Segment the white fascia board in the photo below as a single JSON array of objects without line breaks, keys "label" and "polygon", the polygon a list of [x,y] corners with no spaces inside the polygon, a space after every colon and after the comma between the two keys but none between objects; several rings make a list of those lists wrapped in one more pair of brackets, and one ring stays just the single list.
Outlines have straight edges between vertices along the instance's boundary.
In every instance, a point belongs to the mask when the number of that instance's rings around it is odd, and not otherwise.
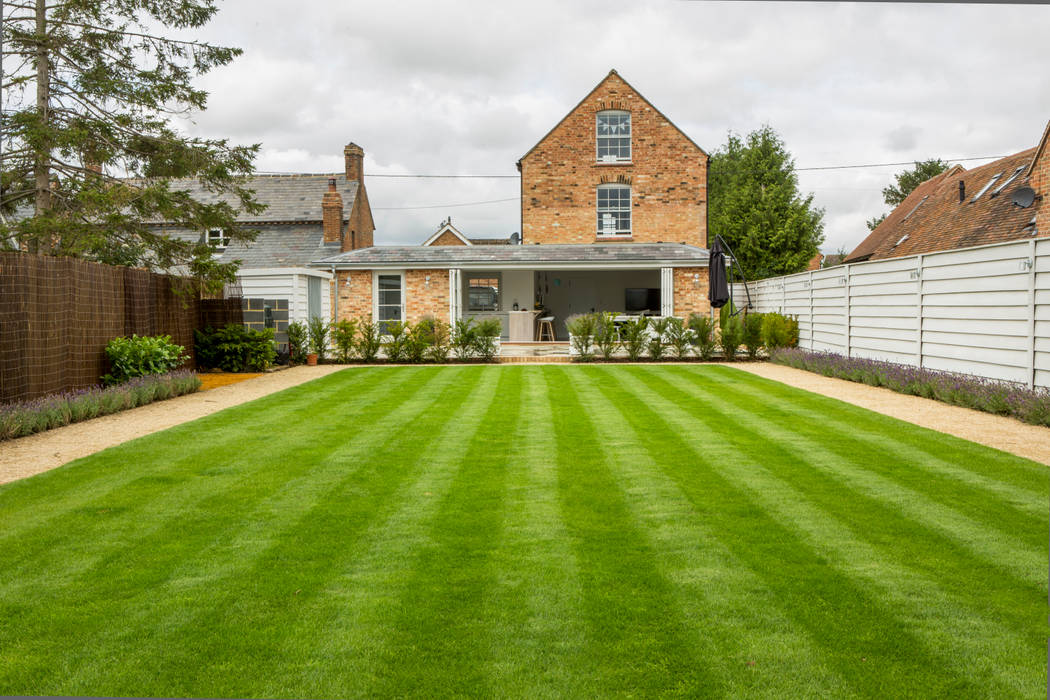
[{"label": "white fascia board", "polygon": [[370,270],[397,271],[409,269],[450,269],[473,270],[602,270],[655,269],[663,267],[708,267],[708,261],[658,261],[605,263],[584,263],[568,261],[555,263],[481,262],[459,263],[398,263],[397,266],[360,264],[349,265],[336,263],[334,267],[338,270]]},{"label": "white fascia board", "polygon": [[331,272],[315,268],[299,267],[276,267],[274,268],[242,268],[237,271],[236,276],[241,277],[278,276],[299,274],[324,278],[329,279],[333,278]]}]

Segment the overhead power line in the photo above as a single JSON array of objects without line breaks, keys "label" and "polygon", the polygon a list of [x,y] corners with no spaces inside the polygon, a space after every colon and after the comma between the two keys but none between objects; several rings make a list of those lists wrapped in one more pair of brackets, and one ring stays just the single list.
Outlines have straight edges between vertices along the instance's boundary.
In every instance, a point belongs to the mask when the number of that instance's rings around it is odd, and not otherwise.
[{"label": "overhead power line", "polygon": [[373,210],[408,210],[431,209],[439,209],[471,206],[518,201],[519,197],[509,198],[494,200],[453,204],[429,205],[394,207],[372,207]]}]

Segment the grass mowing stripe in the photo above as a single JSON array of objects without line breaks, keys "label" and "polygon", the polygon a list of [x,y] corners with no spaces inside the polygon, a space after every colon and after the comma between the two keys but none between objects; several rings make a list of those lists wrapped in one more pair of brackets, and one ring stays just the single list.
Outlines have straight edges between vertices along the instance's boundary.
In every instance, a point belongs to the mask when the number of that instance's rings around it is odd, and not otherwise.
[{"label": "grass mowing stripe", "polygon": [[[179,609],[172,610],[174,624],[142,652],[138,678],[128,679],[128,688],[151,682],[178,689],[178,695],[197,696],[208,694],[236,696],[264,695],[262,687],[277,677],[293,675],[289,659],[282,651],[289,630],[299,618],[299,608],[321,593],[336,571],[341,556],[367,528],[384,514],[389,498],[409,477],[409,471],[401,468],[409,446],[423,439],[449,419],[442,409],[457,407],[468,396],[473,384],[460,368],[443,368],[436,371],[416,370],[416,383],[404,392],[411,399],[405,402],[389,397],[394,410],[378,412],[394,429],[383,431],[371,429],[361,430],[326,459],[312,464],[309,476],[297,498],[281,504],[291,511],[291,518],[274,512],[275,522],[268,532],[270,541],[261,543],[251,552],[239,554],[246,566],[214,582],[219,595],[210,595],[206,605],[195,605],[198,620],[178,618]],[[194,650],[177,654],[169,651],[204,622],[209,630]],[[185,678],[185,668],[197,666],[193,678]],[[253,634],[246,638],[242,632],[246,623],[252,626]],[[325,421],[330,427],[341,423],[340,416]]]},{"label": "grass mowing stripe", "polygon": [[557,446],[558,486],[562,514],[580,569],[583,598],[578,605],[589,630],[584,654],[591,662],[578,670],[587,696],[682,694],[696,696],[719,681],[697,656],[686,621],[677,613],[671,584],[653,567],[653,554],[625,502],[621,486],[605,464],[609,456],[598,437],[592,419],[583,411],[572,382],[578,368],[551,368],[544,373]]},{"label": "grass mowing stripe", "polygon": [[[209,513],[205,505],[216,497],[227,498],[234,492],[256,492],[266,479],[260,480],[260,473],[279,477],[286,472],[272,467],[294,461],[301,448],[294,440],[281,440],[259,457],[254,464],[231,470],[220,465],[236,462],[243,454],[247,438],[238,432],[231,436],[213,426],[207,417],[192,427],[187,426],[141,438],[145,443],[123,446],[83,459],[77,468],[92,472],[98,463],[124,465],[123,471],[142,474],[138,461],[127,456],[143,448],[150,450],[149,473],[98,493],[83,491],[83,504],[74,509],[56,506],[54,514],[42,523],[30,515],[33,527],[18,527],[18,522],[10,523],[13,532],[0,545],[0,595],[22,586],[36,587],[36,571],[47,570],[52,578],[63,579],[69,587],[79,586],[78,576],[111,565],[104,557],[119,543],[119,560],[124,561],[130,544],[148,538],[167,522],[151,515],[158,512],[174,512],[180,515],[179,530],[185,528],[187,516]],[[316,419],[307,411],[285,421],[289,433],[308,440],[317,434]],[[360,398],[357,409],[367,422],[368,398],[380,399],[387,389],[378,384]],[[54,491],[57,484],[48,479],[36,482],[35,490]],[[235,408],[229,410],[250,415],[254,410]],[[327,388],[340,396],[350,389]],[[69,531],[77,531],[78,538],[65,538]],[[411,375],[403,375],[396,384],[407,382]],[[243,508],[243,501],[229,499]]]},{"label": "grass mowing stripe", "polygon": [[[589,367],[577,370],[577,390],[583,412],[601,418],[594,422],[614,476],[624,486],[624,497],[652,547],[657,567],[674,587],[678,609],[692,628],[698,655],[710,667],[716,683],[703,689],[709,695],[782,698],[787,696],[842,697],[850,690],[838,674],[823,664],[822,651],[780,611],[778,596],[748,567],[723,546],[703,515],[709,504],[701,510],[666,471],[676,469],[676,463],[665,461],[666,453],[653,451],[641,432],[649,432],[649,426],[633,424],[618,405],[618,398],[625,389],[616,377]],[[799,668],[811,669],[803,680],[795,676]]]},{"label": "grass mowing stripe", "polygon": [[[852,459],[842,457],[826,447],[817,439],[807,437],[788,426],[778,424],[769,419],[769,412],[752,402],[740,402],[716,392],[713,386],[701,380],[690,382],[696,391],[720,402],[720,411],[731,420],[743,424],[761,419],[766,439],[776,439],[782,453],[816,468],[826,476],[840,483],[853,493],[887,503],[892,503],[895,510],[911,521],[938,532],[945,538],[968,550],[981,560],[994,565],[1002,572],[1030,585],[1045,589],[1047,562],[1044,541],[1039,545],[1023,542],[1003,531],[999,524],[977,521],[954,508],[938,502],[924,492],[901,484],[879,473],[878,467],[861,454]],[[899,430],[907,430],[909,426],[902,424]]]},{"label": "grass mowing stripe", "polygon": [[586,695],[575,670],[586,664],[584,627],[576,612],[582,593],[577,565],[560,512],[557,491],[557,473],[553,458],[556,448],[541,366],[509,367],[500,371],[522,374],[521,418],[513,449],[508,453],[504,515],[504,525],[493,558],[499,573],[492,590],[500,633],[488,635],[487,685],[502,697],[569,697]]},{"label": "grass mowing stripe", "polygon": [[[812,550],[800,536],[764,509],[745,490],[723,472],[722,461],[749,462],[749,455],[719,450],[717,441],[728,440],[742,426],[714,419],[704,422],[703,442],[683,436],[698,434],[696,423],[671,424],[664,415],[678,412],[674,404],[659,393],[649,390],[642,368],[632,367],[620,377],[627,394],[618,395],[617,403],[645,440],[647,449],[659,456],[659,463],[678,466],[667,471],[710,521],[723,543],[780,597],[782,612],[807,630],[812,640],[821,647],[826,663],[832,666],[858,695],[880,695],[894,687],[906,687],[917,696],[975,692],[967,680],[954,674],[930,674],[939,661],[880,598],[875,597]],[[713,403],[698,407],[703,414],[718,415]],[[758,435],[757,439],[775,453],[776,446]]]},{"label": "grass mowing stripe", "polygon": [[280,655],[295,665],[288,674],[270,679],[261,692],[264,697],[319,697],[327,695],[361,696],[370,694],[376,681],[376,665],[388,639],[394,637],[401,593],[429,540],[430,522],[450,488],[462,461],[462,445],[474,438],[496,397],[495,368],[463,368],[469,379],[471,392],[461,404],[445,406],[437,414],[445,418],[442,427],[402,446],[412,465],[412,474],[383,505],[383,517],[376,519],[339,558],[332,576],[320,593],[301,607],[296,622],[290,625]]},{"label": "grass mowing stripe", "polygon": [[[963,601],[944,591],[939,582],[896,563],[893,558],[864,540],[865,525],[832,514],[761,465],[761,459],[743,454],[721,440],[718,427],[728,424],[703,403],[689,406],[677,392],[663,392],[665,385],[648,377],[627,382],[628,388],[644,405],[664,401],[674,406],[660,412],[671,429],[680,434],[707,428],[714,433],[702,448],[726,479],[743,486],[754,500],[793,531],[800,532],[807,546],[851,578],[860,579],[884,600],[887,608],[902,611],[910,628],[932,649],[943,655],[955,672],[966,676],[986,696],[1009,696],[1030,691],[1040,680],[1033,648],[1042,643],[1031,634],[1018,633],[1021,628],[1036,632],[1031,609],[1024,611],[1029,620],[1004,620],[968,600]],[[930,668],[941,669],[944,664],[933,664]],[[758,428],[754,437],[764,434]]]},{"label": "grass mowing stripe", "polygon": [[[3,555],[13,553],[10,541],[34,542],[35,550],[21,549],[26,556],[35,556],[42,551],[54,551],[56,543],[49,535],[62,530],[54,524],[82,511],[91,514],[91,507],[110,497],[125,498],[136,507],[146,507],[148,493],[163,494],[156,486],[171,475],[159,474],[152,459],[146,474],[135,459],[146,445],[153,452],[176,452],[179,460],[166,462],[167,469],[197,460],[222,448],[227,459],[234,457],[248,444],[258,443],[259,435],[287,432],[311,420],[309,411],[298,412],[290,418],[272,408],[284,401],[282,397],[272,395],[164,431],[130,441],[33,477],[0,486],[0,571],[9,569],[15,563]],[[309,383],[321,397],[331,393],[362,392],[365,397],[385,390],[378,372],[350,385],[345,381],[334,382],[330,377]],[[83,532],[92,527],[95,518],[89,516],[79,525]]]},{"label": "grass mowing stripe", "polygon": [[379,684],[369,692],[380,697],[398,697],[423,691],[429,696],[500,695],[488,685],[483,669],[490,656],[489,635],[500,635],[496,598],[490,593],[499,574],[492,560],[503,526],[507,454],[513,447],[519,426],[522,387],[519,372],[497,371],[496,404],[491,406],[471,440],[463,445],[461,464],[429,527],[431,544],[422,550],[399,599],[400,613],[393,638],[385,645],[376,674]]},{"label": "grass mowing stripe", "polygon": [[[829,411],[824,401],[811,402],[816,395],[799,394],[785,385],[768,385],[756,381],[759,377],[730,368],[720,368],[718,373],[705,377],[688,374],[689,380],[710,387],[715,382],[726,392],[727,398],[740,404],[761,405],[769,417],[819,441],[829,449],[845,457],[862,451],[873,469],[904,484],[921,485],[927,495],[966,511],[983,520],[1002,523],[1016,521],[1018,531],[1028,530],[1043,540],[1037,532],[1048,525],[1046,476],[1050,471],[1044,468],[1044,482],[1024,488],[1007,481],[1026,460],[949,436],[922,428],[916,428],[926,434],[926,449],[914,447],[900,438],[913,432],[893,430],[889,439],[885,426],[876,424],[864,410],[844,403]],[[963,442],[968,449],[953,449],[951,459],[939,456],[936,448],[944,443]],[[996,477],[989,476],[990,465],[995,465]],[[835,438],[828,439],[829,431]]]},{"label": "grass mowing stripe", "polygon": [[[61,598],[64,605],[76,604],[78,596],[104,601],[96,609],[83,611],[72,610],[58,620],[69,627],[66,633],[75,650],[62,656],[67,665],[66,673],[57,675],[44,664],[43,671],[48,681],[77,682],[74,670],[79,660],[97,672],[96,682],[116,684],[122,678],[137,672],[153,679],[162,659],[174,657],[186,651],[177,638],[150,657],[148,644],[131,644],[135,654],[105,654],[106,647],[127,648],[130,639],[137,639],[138,625],[154,630],[153,637],[162,637],[196,617],[212,598],[226,592],[209,584],[222,583],[221,570],[215,578],[204,577],[180,593],[178,585],[166,587],[168,596],[154,597],[155,587],[165,585],[192,561],[197,547],[205,548],[217,538],[233,537],[240,529],[253,530],[256,523],[243,519],[255,503],[281,489],[289,478],[316,467],[340,447],[336,444],[309,445],[312,432],[302,431],[288,436],[289,448],[299,445],[299,461],[289,461],[279,454],[276,462],[270,462],[263,456],[260,460],[267,469],[259,470],[256,464],[242,463],[248,472],[260,472],[254,481],[259,484],[259,491],[240,493],[228,486],[191,513],[182,513],[177,520],[163,519],[164,528],[148,541],[136,547],[137,554],[119,542],[114,543],[114,556],[137,560],[134,571],[129,571],[122,577],[119,571],[100,571],[96,583]],[[395,410],[426,387],[421,381],[408,387],[397,400],[388,401],[391,410],[375,412],[378,417]],[[237,565],[242,567],[255,564],[250,551],[233,550],[228,553],[238,560]],[[132,575],[148,576],[150,580],[130,599],[126,591],[134,589]],[[124,624],[116,628],[104,626],[107,611],[110,619],[117,614]],[[175,619],[158,634],[155,624],[166,616]],[[100,659],[112,658],[119,668],[109,669]],[[308,494],[305,505],[312,508],[314,494]],[[340,479],[346,471],[346,466],[336,465]],[[216,560],[206,559],[206,566],[216,566]],[[442,384],[450,385],[453,379],[450,374]],[[31,684],[23,687],[36,689],[44,686]],[[281,534],[277,531],[266,534],[275,537]],[[45,639],[53,633],[34,636]],[[144,668],[135,665],[136,658]]]}]

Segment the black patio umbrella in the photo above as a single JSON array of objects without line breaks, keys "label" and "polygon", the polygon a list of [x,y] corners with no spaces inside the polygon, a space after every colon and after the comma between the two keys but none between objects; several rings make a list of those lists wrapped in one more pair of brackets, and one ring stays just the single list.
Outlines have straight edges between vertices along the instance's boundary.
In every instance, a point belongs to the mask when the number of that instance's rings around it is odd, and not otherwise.
[{"label": "black patio umbrella", "polygon": [[720,236],[716,236],[710,250],[709,265],[709,288],[708,297],[712,308],[722,308],[730,299],[730,293],[726,271],[726,252]]}]

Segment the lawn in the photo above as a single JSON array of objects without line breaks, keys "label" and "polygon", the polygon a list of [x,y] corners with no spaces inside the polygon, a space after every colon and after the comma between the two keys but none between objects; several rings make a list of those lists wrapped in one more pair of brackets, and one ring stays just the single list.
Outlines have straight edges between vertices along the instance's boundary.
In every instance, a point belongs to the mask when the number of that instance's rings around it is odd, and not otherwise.
[{"label": "lawn", "polygon": [[40,476],[0,487],[0,693],[236,697],[725,695],[740,697],[1042,697],[1046,689],[1048,467],[721,366],[549,366],[384,367],[353,369],[111,449]]}]

